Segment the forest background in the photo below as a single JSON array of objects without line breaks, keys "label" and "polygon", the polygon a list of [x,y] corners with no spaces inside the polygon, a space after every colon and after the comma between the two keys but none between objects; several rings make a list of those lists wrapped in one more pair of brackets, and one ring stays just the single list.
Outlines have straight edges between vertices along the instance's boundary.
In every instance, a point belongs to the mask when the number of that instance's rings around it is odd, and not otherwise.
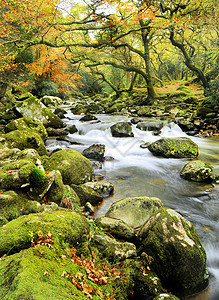
[{"label": "forest background", "polygon": [[99,93],[110,93],[115,92],[118,96],[125,91],[129,92],[136,88],[147,88],[147,103],[153,103],[156,98],[155,85],[162,86],[169,82],[183,79],[190,80],[191,85],[199,84],[203,87],[205,96],[209,97],[211,103],[218,104],[219,74],[219,56],[218,1],[198,0],[151,0],[147,1],[137,0],[91,0],[84,2],[49,0],[2,0],[0,14],[0,100],[10,102],[10,96],[4,97],[7,93],[8,87],[22,87],[40,97],[48,94],[64,98],[71,97],[79,92],[92,94]]}]

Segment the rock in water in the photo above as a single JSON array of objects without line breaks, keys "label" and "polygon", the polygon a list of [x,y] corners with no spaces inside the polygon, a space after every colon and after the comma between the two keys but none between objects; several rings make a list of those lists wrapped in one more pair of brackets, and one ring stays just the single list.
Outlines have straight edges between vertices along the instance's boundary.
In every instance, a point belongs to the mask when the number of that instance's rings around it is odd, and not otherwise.
[{"label": "rock in water", "polygon": [[93,160],[102,161],[100,162],[104,161],[105,145],[101,144],[94,144],[92,145],[88,148],[83,151],[82,154],[86,157],[90,159],[95,159]]},{"label": "rock in water", "polygon": [[163,283],[165,287],[178,296],[187,296],[201,291],[208,285],[208,273],[206,267],[206,254],[195,229],[192,223],[187,220],[174,210],[167,208],[162,208],[155,213],[154,213],[142,227],[138,234],[139,240],[141,245],[140,249],[153,257],[153,260],[151,266]]},{"label": "rock in water", "polygon": [[193,160],[195,161],[191,161],[185,165],[183,169],[180,174],[181,177],[187,180],[195,181],[200,182],[211,181],[212,179],[212,173],[213,169],[210,165],[205,162],[201,160]]},{"label": "rock in water", "polygon": [[188,157],[191,158],[197,157],[198,153],[198,148],[197,144],[192,141],[191,139],[187,138],[162,138],[157,141],[152,143],[148,146],[148,148],[153,154],[169,158],[184,158]]},{"label": "rock in water", "polygon": [[132,129],[131,125],[127,122],[118,122],[120,123],[114,124],[114,125],[110,127],[111,131],[113,137],[133,137],[134,135],[132,131]]}]

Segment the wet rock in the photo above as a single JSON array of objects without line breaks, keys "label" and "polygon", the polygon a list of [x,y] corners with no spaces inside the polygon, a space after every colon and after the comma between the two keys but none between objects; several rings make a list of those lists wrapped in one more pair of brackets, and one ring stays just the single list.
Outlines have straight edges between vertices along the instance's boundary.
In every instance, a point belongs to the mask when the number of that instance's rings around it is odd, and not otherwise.
[{"label": "wet rock", "polygon": [[91,188],[84,185],[79,185],[71,184],[71,186],[77,194],[80,199],[81,205],[85,205],[86,202],[90,202],[92,205],[96,205],[101,202],[103,201],[103,196],[97,192],[95,191]]},{"label": "wet rock", "polygon": [[95,222],[98,226],[102,227],[105,231],[105,232],[109,233],[115,237],[119,239],[126,240],[134,240],[136,235],[136,231],[130,226],[123,221],[122,220],[106,217],[101,217],[97,219],[96,218]]},{"label": "wet rock", "polygon": [[94,244],[95,246],[99,251],[103,257],[106,257],[111,260],[121,261],[129,258],[133,258],[137,256],[136,247],[134,244],[127,242],[119,242],[116,240],[104,235],[105,236],[99,235],[95,235],[94,238]]},{"label": "wet rock", "polygon": [[214,177],[213,170],[212,166],[201,160],[195,160],[188,162],[184,167],[180,174],[181,177],[187,180],[195,181],[200,182],[211,181],[213,178]]},{"label": "wet rock", "polygon": [[98,120],[97,117],[93,116],[95,115],[89,114],[87,114],[83,116],[79,121],[84,122],[89,121]]},{"label": "wet rock", "polygon": [[63,183],[68,185],[75,184],[79,184],[84,183],[92,179],[93,174],[93,170],[92,163],[86,158],[81,154],[75,150],[69,149],[64,149],[53,153],[45,163],[45,167],[44,165],[46,171],[59,170],[61,173],[63,179]]},{"label": "wet rock", "polygon": [[33,120],[34,119],[27,117],[23,117],[25,118],[21,118],[14,120],[7,124],[6,128],[6,132],[10,132],[16,130],[29,130],[37,132],[45,142],[48,136],[47,132],[45,128],[42,124],[37,121]]},{"label": "wet rock", "polygon": [[16,114],[20,117],[29,117],[39,122],[45,126],[46,127],[60,128],[64,127],[64,122],[59,118],[52,112],[41,102],[33,96],[21,102],[18,102],[15,106],[14,110]]},{"label": "wet rock", "polygon": [[174,210],[167,208],[162,208],[154,213],[142,227],[138,233],[138,237],[141,245],[140,250],[145,252],[153,258],[151,266],[163,283],[165,287],[178,296],[187,296],[203,290],[208,285],[208,275],[206,267],[206,254],[195,229],[192,223],[187,220]]},{"label": "wet rock", "polygon": [[64,114],[62,115],[67,114],[67,111],[64,109],[60,108],[56,108],[54,111],[54,114],[59,115],[60,114]]},{"label": "wet rock", "polygon": [[131,197],[125,198],[112,204],[106,214],[106,217],[108,217],[122,220],[130,226],[136,228],[143,225],[148,218],[156,211],[160,208],[164,206],[162,201],[158,198],[154,197],[149,197],[143,196],[141,197]]},{"label": "wet rock", "polygon": [[89,182],[85,183],[84,185],[91,188],[95,191],[99,193],[104,197],[108,197],[113,194],[114,190],[114,186],[111,182],[105,181],[101,180],[103,181]]},{"label": "wet rock", "polygon": [[144,131],[160,131],[160,130],[163,126],[163,122],[139,122],[141,123],[137,124],[136,128],[137,128]]},{"label": "wet rock", "polygon": [[70,134],[74,134],[74,133],[78,132],[78,130],[75,125],[72,125],[67,128]]},{"label": "wet rock", "polygon": [[60,129],[50,128],[52,127],[48,128],[47,129],[48,136],[67,136],[69,134],[69,130],[66,128]]},{"label": "wet rock", "polygon": [[82,154],[86,157],[90,159],[92,159],[103,162],[104,161],[105,145],[101,144],[94,144],[92,145],[88,148],[84,150],[83,150]]},{"label": "wet rock", "polygon": [[187,138],[162,138],[157,141],[152,143],[148,146],[148,148],[153,154],[169,158],[174,158],[197,157],[198,153],[198,146],[191,139]]},{"label": "wet rock", "polygon": [[130,122],[135,125],[135,124],[139,124],[138,123],[143,121],[137,117],[135,117],[131,119]]},{"label": "wet rock", "polygon": [[110,127],[111,131],[113,137],[133,137],[134,135],[132,131],[132,129],[131,125],[127,122],[120,122],[116,124],[115,124]]}]

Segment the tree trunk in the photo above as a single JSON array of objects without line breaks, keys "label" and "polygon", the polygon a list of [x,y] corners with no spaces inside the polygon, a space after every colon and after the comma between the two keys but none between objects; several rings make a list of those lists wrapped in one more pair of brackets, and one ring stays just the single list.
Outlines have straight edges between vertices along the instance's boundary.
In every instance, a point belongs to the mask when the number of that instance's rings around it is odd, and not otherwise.
[{"label": "tree trunk", "polygon": [[151,72],[150,59],[150,54],[149,47],[150,37],[149,39],[150,29],[148,28],[146,29],[142,27],[144,27],[144,23],[142,19],[139,20],[139,21],[141,28],[142,26],[141,34],[144,47],[144,57],[145,67],[147,86],[148,99],[148,104],[153,104],[156,98],[156,94],[153,85]]}]

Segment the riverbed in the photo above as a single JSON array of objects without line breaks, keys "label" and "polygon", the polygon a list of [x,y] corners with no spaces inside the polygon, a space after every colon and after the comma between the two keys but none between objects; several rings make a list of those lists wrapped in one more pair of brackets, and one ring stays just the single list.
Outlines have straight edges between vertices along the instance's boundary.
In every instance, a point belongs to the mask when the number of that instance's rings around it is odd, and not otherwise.
[{"label": "riverbed", "polygon": [[[68,109],[63,120],[68,126],[75,124],[79,132],[67,136],[79,144],[74,145],[64,141],[60,141],[50,138],[47,142],[47,149],[52,150],[58,148],[70,148],[81,152],[86,148],[95,143],[105,144],[106,148],[105,155],[107,159],[102,163],[95,164],[95,177],[100,176],[114,184],[115,190],[112,196],[104,199],[104,202],[100,206],[96,208],[95,217],[99,217],[105,214],[112,203],[123,198],[133,196],[151,196],[160,198],[166,206],[170,207],[176,210],[193,223],[196,229],[207,254],[207,262],[210,278],[209,292],[200,295],[194,299],[209,299],[209,295],[211,291],[219,286],[219,188],[218,184],[192,182],[184,180],[180,176],[180,172],[189,159],[176,159],[157,157],[152,154],[147,148],[141,148],[140,145],[152,142],[162,137],[189,137],[176,124],[163,121],[164,125],[159,136],[153,135],[152,131],[142,131],[136,128],[136,125],[131,126],[135,137],[127,138],[118,138],[112,137],[110,130],[110,126],[118,122],[125,121],[130,121],[131,117],[115,115],[96,115],[99,121],[80,122],[81,116],[72,114]],[[205,160],[213,166],[216,173],[219,173],[219,141],[218,137],[190,137],[193,141],[199,145],[199,158]]]}]

